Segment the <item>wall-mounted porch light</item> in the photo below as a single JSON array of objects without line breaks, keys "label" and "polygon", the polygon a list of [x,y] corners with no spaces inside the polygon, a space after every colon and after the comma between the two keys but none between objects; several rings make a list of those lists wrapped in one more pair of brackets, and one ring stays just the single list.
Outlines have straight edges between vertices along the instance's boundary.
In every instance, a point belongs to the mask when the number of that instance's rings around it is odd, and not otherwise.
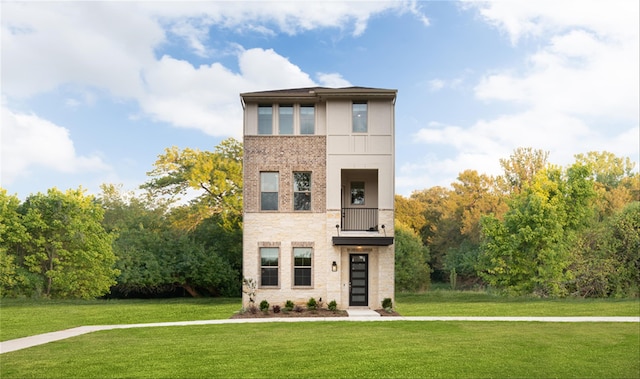
[{"label": "wall-mounted porch light", "polygon": [[332,272],[337,272],[338,268],[337,266],[337,262],[333,260],[331,268]]}]

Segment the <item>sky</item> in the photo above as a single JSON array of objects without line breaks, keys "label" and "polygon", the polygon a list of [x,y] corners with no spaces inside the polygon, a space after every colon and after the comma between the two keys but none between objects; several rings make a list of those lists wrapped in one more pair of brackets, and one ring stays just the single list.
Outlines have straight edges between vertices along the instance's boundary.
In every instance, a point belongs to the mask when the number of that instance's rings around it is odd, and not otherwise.
[{"label": "sky", "polygon": [[566,166],[574,162],[576,154],[605,150],[638,163],[640,152],[639,4],[638,0],[520,1],[491,2],[413,1],[219,1],[1,2],[1,122],[0,187],[21,198],[55,187],[61,190],[82,188],[99,195],[101,183],[112,183],[132,191],[146,181],[156,159],[170,146],[212,151],[225,138],[242,139],[242,108],[238,93],[313,86],[338,87],[355,86],[396,89],[396,193],[404,196],[435,186],[449,187],[465,169],[496,176],[502,172],[499,160],[510,156],[519,146],[549,151],[549,163]]}]

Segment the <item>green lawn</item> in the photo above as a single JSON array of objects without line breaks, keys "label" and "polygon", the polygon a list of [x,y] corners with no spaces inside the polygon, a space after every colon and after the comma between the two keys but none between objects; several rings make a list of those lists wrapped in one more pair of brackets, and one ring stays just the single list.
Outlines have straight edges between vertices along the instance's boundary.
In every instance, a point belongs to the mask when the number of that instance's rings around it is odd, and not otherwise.
[{"label": "green lawn", "polygon": [[[636,323],[437,322],[333,322],[309,323],[229,324],[221,325],[144,328],[97,332],[1,355],[0,360],[0,378],[57,377],[72,378],[135,377],[171,378],[210,377],[363,377],[408,378],[437,377],[640,378],[640,326]],[[229,318],[240,306],[240,299],[195,299],[60,301],[2,300],[0,312],[0,338],[4,340],[85,325],[157,322]],[[640,316],[640,303],[637,299],[617,300],[546,300],[526,298],[505,298],[481,292],[461,292],[436,290],[422,294],[397,294],[395,307],[403,316]]]},{"label": "green lawn", "polygon": [[489,294],[485,292],[436,290],[418,294],[396,294],[397,311],[404,316],[640,316],[640,299],[577,299],[573,298],[563,299],[544,299],[524,297],[518,297],[512,298]]},{"label": "green lawn", "polygon": [[61,330],[84,325],[104,325],[215,319],[226,319],[241,308],[241,301],[237,298],[230,299],[220,298],[179,298],[175,299],[139,300],[104,300],[82,301],[12,300],[2,299],[0,306],[0,337],[1,341],[37,334]]},{"label": "green lawn", "polygon": [[98,332],[2,355],[1,378],[115,378],[119,377],[144,378],[244,377],[265,378],[327,378],[331,377],[398,378],[457,377],[461,378],[516,377],[539,378],[632,378],[640,376],[638,324],[584,323],[575,324],[511,322],[406,322],[335,322],[213,325],[205,326],[148,328]]}]

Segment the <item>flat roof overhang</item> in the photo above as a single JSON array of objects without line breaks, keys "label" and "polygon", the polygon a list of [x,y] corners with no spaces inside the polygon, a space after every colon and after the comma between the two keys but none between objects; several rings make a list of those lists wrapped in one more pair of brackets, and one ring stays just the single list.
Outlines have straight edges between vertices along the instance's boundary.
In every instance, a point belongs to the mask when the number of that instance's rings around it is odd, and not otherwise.
[{"label": "flat roof overhang", "polygon": [[394,237],[368,237],[346,236],[332,236],[333,245],[340,246],[391,246],[394,242]]}]

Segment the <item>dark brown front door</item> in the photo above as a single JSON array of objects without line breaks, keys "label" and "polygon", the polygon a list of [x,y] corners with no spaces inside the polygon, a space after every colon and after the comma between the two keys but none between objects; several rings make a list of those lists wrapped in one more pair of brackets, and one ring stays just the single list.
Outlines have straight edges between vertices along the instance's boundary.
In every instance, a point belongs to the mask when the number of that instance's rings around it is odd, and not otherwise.
[{"label": "dark brown front door", "polygon": [[350,254],[350,280],[349,303],[350,306],[368,306],[368,254]]}]

